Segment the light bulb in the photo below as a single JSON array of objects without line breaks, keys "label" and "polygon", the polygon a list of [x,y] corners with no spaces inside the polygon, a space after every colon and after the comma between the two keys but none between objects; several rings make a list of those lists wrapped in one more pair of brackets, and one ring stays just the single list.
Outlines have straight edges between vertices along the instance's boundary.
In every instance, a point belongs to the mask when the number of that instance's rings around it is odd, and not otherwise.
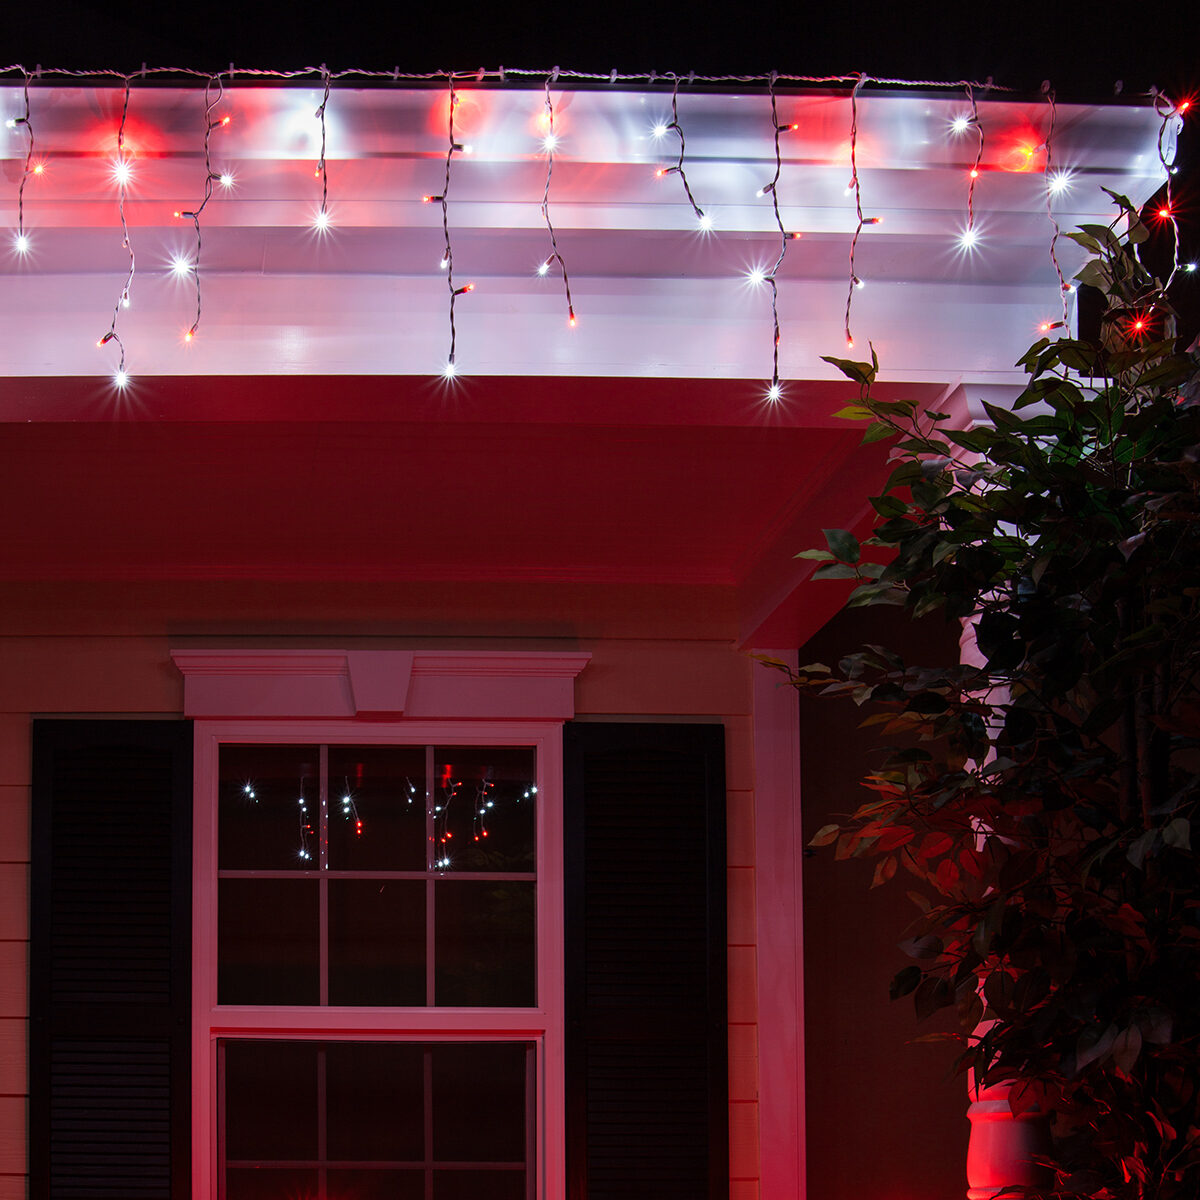
[{"label": "light bulb", "polygon": [[656,138],[661,138],[665,136],[669,128],[669,126],[664,123],[660,122],[653,126],[652,134]]},{"label": "light bulb", "polygon": [[979,238],[977,230],[973,227],[968,227],[962,231],[959,237],[959,244],[962,249],[971,250],[977,246]]},{"label": "light bulb", "polygon": [[[445,365],[443,369],[443,376],[447,379],[453,379],[456,375],[456,367],[454,361],[450,360]],[[435,811],[440,811],[440,806],[435,806]]]},{"label": "light bulb", "polygon": [[181,254],[176,254],[172,255],[170,266],[171,272],[177,277],[181,278],[189,274],[191,269],[191,264],[190,260]]},{"label": "light bulb", "polygon": [[123,389],[128,385],[129,377],[125,370],[119,369],[113,374],[113,382],[118,389]]},{"label": "light bulb", "polygon": [[233,174],[229,172],[219,174],[218,181],[224,188],[229,189],[234,185],[235,180]]},{"label": "light bulb", "polygon": [[950,124],[951,131],[955,134],[960,134],[965,133],[970,126],[971,122],[971,117],[967,114],[960,114],[953,118]]},{"label": "light bulb", "polygon": [[769,386],[767,393],[767,399],[773,402],[779,400],[781,396],[781,387],[776,381]]},{"label": "light bulb", "polygon": [[546,260],[539,265],[537,269],[537,274],[540,276],[544,276],[548,273],[550,265],[550,261]]},{"label": "light bulb", "polygon": [[1047,181],[1047,189],[1050,194],[1055,196],[1063,194],[1069,190],[1072,182],[1072,174],[1069,170],[1056,171]]},{"label": "light bulb", "polygon": [[330,226],[331,220],[328,210],[323,207],[316,211],[313,218],[313,225],[316,231],[322,233],[328,230]]},{"label": "light bulb", "polygon": [[127,185],[130,180],[132,168],[129,160],[122,158],[118,158],[112,163],[111,170],[112,178],[118,185],[123,186]]},{"label": "light bulb", "polygon": [[700,229],[704,231],[710,231],[713,227],[713,219],[708,213],[701,213],[698,219]]},{"label": "light bulb", "polygon": [[14,247],[17,253],[24,255],[30,250],[30,240],[27,234],[21,233],[17,233],[14,239]]},{"label": "light bulb", "polygon": [[42,162],[38,162],[32,166],[32,173],[37,176],[43,175],[45,171],[45,164]]},{"label": "light bulb", "polygon": [[543,149],[548,152],[552,152],[557,148],[559,140],[557,135],[553,133],[548,133],[542,140]]},{"label": "light bulb", "polygon": [[765,282],[766,278],[766,272],[760,267],[754,267],[746,272],[746,278],[749,283],[756,286]]}]

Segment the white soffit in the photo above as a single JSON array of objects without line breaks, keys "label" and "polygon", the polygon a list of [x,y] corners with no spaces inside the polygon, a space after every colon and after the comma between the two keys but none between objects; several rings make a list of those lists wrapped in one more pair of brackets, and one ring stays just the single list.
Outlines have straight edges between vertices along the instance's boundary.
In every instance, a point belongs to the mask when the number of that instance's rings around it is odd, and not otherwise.
[{"label": "white soffit", "polygon": [[[671,90],[552,90],[556,144],[548,192],[544,90],[460,87],[449,186],[446,190],[448,90],[336,87],[325,109],[329,230],[312,228],[321,201],[319,87],[232,87],[215,109],[208,167],[220,177],[201,216],[201,316],[195,340],[183,336],[196,317],[195,229],[184,213],[199,207],[206,188],[204,89],[133,86],[124,137],[131,170],[124,207],[136,263],[130,307],[115,314],[131,375],[438,375],[446,361],[451,336],[441,203],[421,200],[445,192],[456,284],[476,284],[456,301],[456,365],[462,374],[770,378],[774,335],[769,286],[748,283],[747,271],[772,268],[782,246],[767,185],[776,171],[774,127],[767,93],[679,92],[687,182],[714,229],[703,233],[676,172],[679,138],[653,129],[670,121]],[[951,122],[971,110],[964,97],[859,94],[855,151],[865,225],[857,239],[852,324],[858,347],[873,343],[893,380],[1002,383],[1019,379],[1012,362],[1062,306],[1049,246],[1055,229],[1047,208],[1047,102],[980,101],[978,119],[986,137],[973,199],[977,247],[961,249],[977,132],[954,133]],[[113,174],[123,89],[33,85],[29,97],[39,173],[26,178],[23,218],[30,250],[12,249],[27,143],[23,127],[0,128],[0,217],[10,234],[0,249],[0,374],[10,376],[107,375],[117,363],[115,348],[95,345],[110,326],[128,272]],[[820,355],[845,353],[844,323],[856,209],[851,182],[849,95],[779,95],[782,166],[776,193],[789,240],[777,274],[782,378],[832,378]],[[1163,120],[1153,107],[1059,105],[1050,150],[1052,170],[1069,172],[1069,186],[1048,199],[1061,230],[1114,215],[1102,185],[1143,202],[1164,179],[1157,143]],[[546,198],[579,321],[570,329],[559,268],[536,274],[553,250],[541,203]],[[1075,244],[1060,237],[1056,253],[1068,279],[1083,259]],[[20,88],[0,88],[0,119],[24,112]],[[1177,127],[1166,122],[1168,160]]]}]

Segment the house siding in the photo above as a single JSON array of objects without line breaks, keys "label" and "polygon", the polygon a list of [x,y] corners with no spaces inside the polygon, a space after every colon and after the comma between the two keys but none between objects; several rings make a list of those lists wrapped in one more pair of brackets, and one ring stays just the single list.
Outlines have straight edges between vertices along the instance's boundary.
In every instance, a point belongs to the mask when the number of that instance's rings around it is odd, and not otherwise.
[{"label": "house siding", "polygon": [[[463,648],[463,629],[472,628],[470,588],[460,589],[458,611],[443,609],[437,623],[457,627],[454,637],[362,637],[359,613],[343,622],[355,633],[337,633],[338,617],[324,613],[320,635],[280,636],[278,629],[289,624],[278,611],[269,623],[257,587],[249,587],[248,615],[231,605],[201,621],[188,611],[196,603],[188,587],[148,588],[141,617],[126,588],[101,589],[113,603],[85,607],[77,597],[90,589],[55,587],[51,608],[23,596],[3,624],[12,633],[0,639],[0,943],[0,1200],[26,1196],[30,715],[180,717],[183,681],[169,659],[171,649],[206,646],[234,647]],[[726,730],[729,914],[730,1179],[735,1200],[751,1200],[758,1195],[757,1028],[755,957],[753,775],[750,702],[753,664],[709,610],[705,629],[702,599],[679,596],[674,619],[700,637],[629,636],[639,629],[627,605],[606,611],[584,608],[574,623],[591,627],[587,636],[514,637],[493,614],[484,625],[475,615],[472,648],[587,650],[594,658],[577,683],[578,720],[631,719],[722,722]],[[561,615],[521,610],[514,602],[511,617],[524,628],[563,629]],[[632,610],[646,613],[645,631],[656,635],[669,623],[656,597],[647,595]],[[196,626],[229,629],[274,625],[274,633],[195,632]],[[312,625],[302,598],[297,623]],[[617,625],[622,636],[602,636],[605,623]],[[394,608],[385,627],[398,623]]]}]

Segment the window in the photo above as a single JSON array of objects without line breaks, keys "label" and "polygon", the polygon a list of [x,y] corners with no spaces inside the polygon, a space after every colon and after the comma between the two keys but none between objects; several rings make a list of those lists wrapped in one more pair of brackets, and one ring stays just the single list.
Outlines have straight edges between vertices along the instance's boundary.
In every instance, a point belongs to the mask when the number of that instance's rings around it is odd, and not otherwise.
[{"label": "window", "polygon": [[194,903],[194,972],[197,1114],[218,1200],[256,1200],[270,1196],[515,1200],[545,1196],[546,1172],[561,1170],[561,1151],[551,1152],[541,1113],[562,1111],[562,929],[559,728],[468,723],[274,726],[198,722]]},{"label": "window", "polygon": [[[509,707],[529,707],[529,664],[517,656],[446,656],[426,686],[427,706],[449,715],[433,720],[410,716],[423,684],[419,653],[404,696],[389,698],[347,658],[355,715],[339,719],[197,720],[195,728],[195,808],[193,898],[193,1194],[231,1200],[276,1197],[449,1200],[555,1200],[563,1195],[563,954],[561,720],[482,720],[454,715],[500,702],[479,692],[509,675]],[[237,679],[242,711],[261,711],[260,662]],[[361,719],[361,704],[372,689],[389,718]],[[570,685],[582,655],[564,672],[559,656],[530,656],[553,661],[556,680]],[[308,681],[326,679],[311,656],[298,662]],[[307,683],[289,689],[295,706]]]},{"label": "window", "polygon": [[[360,1197],[522,1200],[618,1200],[650,1190],[665,1200],[727,1197],[721,727],[611,723],[567,724],[583,654],[181,651],[174,655],[185,675],[184,720],[35,720],[33,727],[29,1142],[30,1196],[110,1195],[157,1200],[214,1200],[219,1194]],[[457,932],[437,891],[471,885],[469,851],[441,871],[394,858],[404,822],[377,802],[423,760],[425,789],[438,796],[447,764],[457,806],[490,765],[495,791],[523,780],[531,754],[537,783],[532,871],[524,850],[497,867],[495,884],[533,886],[532,967],[510,973],[533,984],[532,1003],[494,1004],[439,990],[438,975],[472,939]],[[235,930],[225,929],[232,995],[220,996],[222,876],[316,888],[316,1004],[312,1000],[313,951],[289,983],[265,975]],[[366,951],[373,940],[329,926],[338,887],[368,883],[374,894],[403,882],[434,894],[426,901],[424,955],[410,948],[411,978]],[[327,868],[298,865],[303,831],[317,845],[322,819],[301,830],[296,754],[318,772],[303,779],[305,804],[326,793]],[[223,761],[228,805],[275,796],[283,817],[230,825],[224,866],[220,835]],[[485,845],[501,847],[502,806],[493,802]],[[243,903],[233,920],[256,921],[270,933],[274,923]],[[520,946],[529,921],[509,915]],[[279,988],[309,988],[295,1004]],[[419,1003],[391,1004],[401,987]],[[296,916],[276,902],[277,922]]]}]

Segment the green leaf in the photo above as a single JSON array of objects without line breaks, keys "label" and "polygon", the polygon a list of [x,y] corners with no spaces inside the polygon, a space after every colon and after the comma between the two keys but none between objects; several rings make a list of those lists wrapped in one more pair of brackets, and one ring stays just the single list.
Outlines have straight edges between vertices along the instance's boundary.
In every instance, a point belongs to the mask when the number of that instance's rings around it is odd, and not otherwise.
[{"label": "green leaf", "polygon": [[860,444],[866,445],[881,441],[887,438],[897,435],[898,431],[884,421],[874,421],[865,431]]},{"label": "green leaf", "polygon": [[877,369],[877,363],[870,364],[828,356],[821,356],[822,360],[834,366],[844,375],[848,378],[863,385],[869,386],[874,380]]},{"label": "green leaf", "polygon": [[818,848],[832,844],[840,834],[841,828],[839,824],[826,824],[820,828],[808,842],[808,846]]},{"label": "green leaf", "polygon": [[847,531],[839,529],[823,529],[822,532],[832,553],[841,563],[858,563],[861,554],[859,542],[854,536]]},{"label": "green leaf", "polygon": [[821,562],[829,562],[834,561],[834,556],[829,550],[809,549],[800,552],[793,557],[798,559],[813,560]]},{"label": "green leaf", "polygon": [[853,405],[842,408],[833,414],[834,418],[857,421],[868,420],[873,420],[875,415],[871,409],[863,406]]}]

